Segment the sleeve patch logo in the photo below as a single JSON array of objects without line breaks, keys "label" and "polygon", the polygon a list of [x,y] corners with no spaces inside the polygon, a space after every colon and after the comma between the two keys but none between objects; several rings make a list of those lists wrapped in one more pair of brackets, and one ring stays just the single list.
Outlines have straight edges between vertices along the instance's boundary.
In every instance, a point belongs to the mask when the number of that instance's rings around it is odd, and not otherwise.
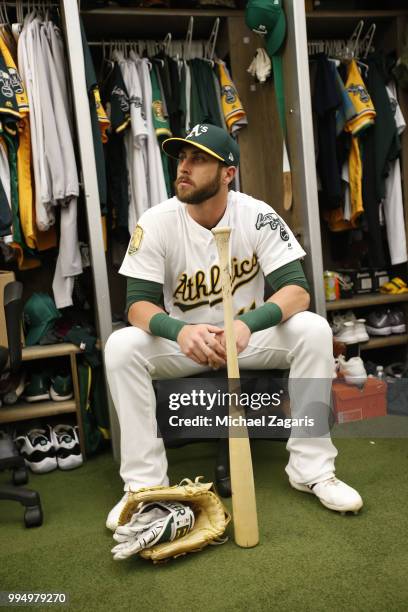
[{"label": "sleeve patch logo", "polygon": [[277,215],[273,213],[269,213],[265,215],[259,212],[255,225],[257,230],[259,230],[266,225],[270,225],[271,230],[276,230],[278,227],[279,229],[281,239],[285,242],[289,240],[289,235],[286,227],[282,221]]},{"label": "sleeve patch logo", "polygon": [[132,235],[128,249],[128,253],[129,255],[133,255],[139,250],[143,237],[144,231],[142,227],[138,225],[137,225]]}]

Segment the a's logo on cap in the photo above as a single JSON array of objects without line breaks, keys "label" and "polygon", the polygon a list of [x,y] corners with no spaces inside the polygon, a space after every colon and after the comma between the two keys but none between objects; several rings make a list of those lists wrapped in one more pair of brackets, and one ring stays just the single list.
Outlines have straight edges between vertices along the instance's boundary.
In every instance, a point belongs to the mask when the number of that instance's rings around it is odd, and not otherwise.
[{"label": "a's logo on cap", "polygon": [[234,157],[232,153],[230,151],[228,158],[230,161],[234,161]]},{"label": "a's logo on cap", "polygon": [[204,125],[197,124],[197,125],[193,127],[189,134],[186,137],[186,139],[194,137],[198,137],[202,134],[207,132],[208,130],[208,126]]}]

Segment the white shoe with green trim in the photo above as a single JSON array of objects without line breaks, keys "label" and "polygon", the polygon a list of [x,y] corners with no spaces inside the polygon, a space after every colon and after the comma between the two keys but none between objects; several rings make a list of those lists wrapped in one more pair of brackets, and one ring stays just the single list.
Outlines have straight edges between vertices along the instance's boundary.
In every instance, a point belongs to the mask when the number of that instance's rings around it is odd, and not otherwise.
[{"label": "white shoe with green trim", "polygon": [[326,508],[343,513],[350,511],[356,515],[363,505],[363,500],[357,491],[342,481],[334,477],[328,479],[313,485],[306,485],[295,482],[289,479],[290,485],[297,490],[315,495]]}]

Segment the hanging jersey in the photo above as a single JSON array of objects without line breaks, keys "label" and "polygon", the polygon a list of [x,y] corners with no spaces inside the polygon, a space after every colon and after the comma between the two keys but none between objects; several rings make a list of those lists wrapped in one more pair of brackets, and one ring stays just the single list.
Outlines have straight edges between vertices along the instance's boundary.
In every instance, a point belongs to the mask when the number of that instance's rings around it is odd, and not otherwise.
[{"label": "hanging jersey", "polygon": [[15,122],[21,118],[21,116],[15,94],[13,85],[15,85],[15,81],[13,81],[11,76],[8,71],[3,55],[0,52],[0,118],[6,129],[12,134],[16,134]]},{"label": "hanging jersey", "polygon": [[130,57],[135,61],[139,75],[142,90],[143,104],[145,112],[148,134],[146,144],[146,158],[147,180],[149,199],[149,206],[154,206],[163,201],[168,197],[161,158],[161,150],[157,138],[153,122],[152,105],[152,89],[150,75],[149,62],[148,58],[138,59],[131,52]]},{"label": "hanging jersey", "polygon": [[362,190],[362,162],[359,143],[357,136],[372,125],[375,121],[376,113],[370,96],[367,90],[355,60],[350,62],[345,88],[355,109],[355,116],[346,122],[344,130],[351,134],[351,145],[348,162],[349,168],[350,202],[351,210],[351,221],[344,219],[342,206],[325,212],[325,218],[328,222],[330,230],[335,232],[344,231],[358,227],[358,219],[364,213]]},{"label": "hanging jersey", "polygon": [[[163,284],[165,309],[173,317],[192,323],[209,323],[218,324],[223,321],[223,311],[219,262],[213,233],[194,221],[187,211],[187,206],[174,197],[150,209],[141,217],[129,243],[128,251],[119,272],[127,276]],[[290,262],[303,257],[305,253],[288,227],[269,205],[239,192],[229,191],[226,211],[217,226],[232,226],[230,255],[234,314],[241,313],[262,304],[264,300],[264,276]]]},{"label": "hanging jersey", "polygon": [[[397,265],[406,262],[408,258],[406,233],[405,229],[402,185],[400,159],[396,158],[390,165],[389,173],[386,179],[385,187],[386,193],[383,206],[386,222],[386,229],[391,261],[392,265]],[[397,99],[397,93],[395,83],[391,81],[387,86],[387,91],[394,114],[397,129],[399,136],[403,133],[406,127],[406,123]]]},{"label": "hanging jersey", "polygon": [[95,105],[99,126],[100,127],[102,143],[106,144],[108,140],[107,131],[110,126],[110,122],[108,117],[102,104],[99,89],[98,87],[94,87],[93,92],[94,97],[95,101]]},{"label": "hanging jersey", "polygon": [[346,124],[345,130],[355,136],[374,123],[376,115],[372,100],[365,85],[355,60],[352,60],[350,63],[345,87],[356,111],[356,116]]},{"label": "hanging jersey", "polygon": [[218,63],[218,71],[221,88],[221,94],[222,108],[226,124],[230,132],[234,133],[244,126],[248,123],[246,115],[234,84],[224,62],[220,61]]},{"label": "hanging jersey", "polygon": [[108,100],[107,105],[107,109],[110,119],[112,132],[119,133],[123,132],[129,125],[130,121],[130,111],[129,96],[118,64],[115,62],[109,81],[109,89],[107,94]]},{"label": "hanging jersey", "polygon": [[157,73],[156,66],[153,67],[150,73],[152,92],[152,101],[153,123],[157,138],[160,140],[165,137],[166,138],[171,137],[172,135],[168,118],[164,113],[163,101]]}]

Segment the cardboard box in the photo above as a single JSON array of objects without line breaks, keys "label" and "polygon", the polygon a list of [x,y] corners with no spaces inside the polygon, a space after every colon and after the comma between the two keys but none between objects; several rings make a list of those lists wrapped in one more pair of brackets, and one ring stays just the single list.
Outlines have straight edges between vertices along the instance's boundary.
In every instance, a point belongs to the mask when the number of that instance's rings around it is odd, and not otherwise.
[{"label": "cardboard box", "polygon": [[390,275],[388,271],[386,270],[372,270],[373,286],[374,291],[379,291],[381,286],[385,284],[390,281]]},{"label": "cardboard box", "polygon": [[363,388],[361,389],[354,385],[347,384],[340,379],[334,382],[332,387],[334,412],[337,423],[342,423],[367,419],[387,415],[387,382],[373,378],[368,378]]},{"label": "cardboard box", "polygon": [[[14,272],[10,271],[6,271],[0,270],[0,345],[3,346],[8,347],[8,343],[4,307],[4,289],[7,284],[16,280]],[[24,336],[22,326],[21,328],[21,337],[22,343],[24,346]]]},{"label": "cardboard box", "polygon": [[371,270],[367,269],[363,269],[359,270],[355,269],[337,269],[336,271],[347,277],[348,280],[353,283],[353,290],[354,294],[362,294],[371,293],[374,291],[374,287],[372,275]]}]

